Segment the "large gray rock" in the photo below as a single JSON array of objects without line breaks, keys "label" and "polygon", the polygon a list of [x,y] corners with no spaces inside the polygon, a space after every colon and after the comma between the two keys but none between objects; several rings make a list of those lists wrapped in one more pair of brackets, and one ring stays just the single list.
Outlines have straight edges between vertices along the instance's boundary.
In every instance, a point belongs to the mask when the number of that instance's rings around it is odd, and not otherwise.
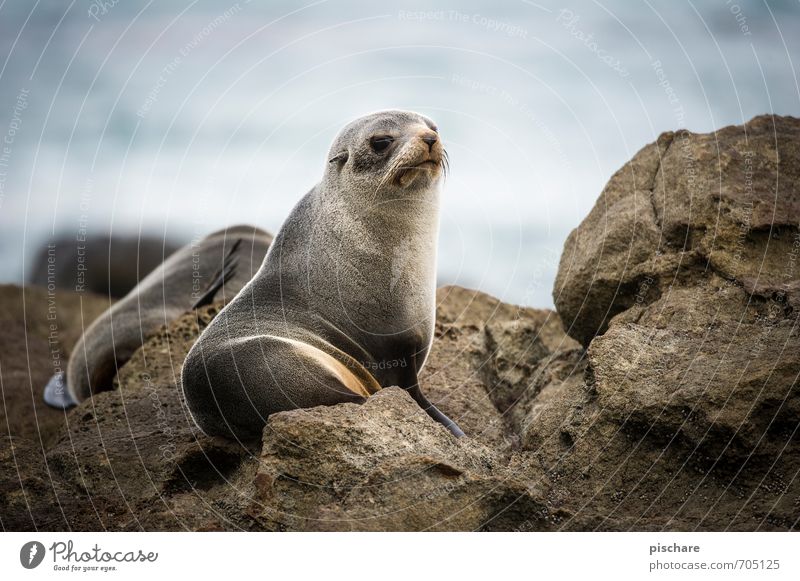
[{"label": "large gray rock", "polygon": [[109,297],[122,298],[168,257],[182,246],[178,241],[152,235],[128,236],[118,236],[102,235],[79,240],[73,232],[48,241],[38,252],[28,275],[28,279],[33,285],[44,286],[52,283],[58,289],[89,292]]},{"label": "large gray rock", "polygon": [[594,336],[605,332],[612,317],[632,307],[651,304],[673,284],[690,284],[713,271],[730,282],[765,299],[774,295],[793,308],[797,308],[800,286],[798,226],[800,222],[800,120],[791,117],[759,116],[743,126],[731,126],[709,134],[695,134],[685,131],[662,134],[655,143],[646,146],[611,178],[588,217],[569,236],[563,252],[553,294],[557,309],[571,335],[587,346]]},{"label": "large gray rock", "polygon": [[469,438],[455,439],[441,426],[433,422],[405,392],[394,387],[382,390],[363,405],[350,404],[277,414],[271,417],[266,428],[256,483],[258,491],[254,513],[262,513],[268,528],[286,528],[298,530],[508,530],[526,522],[538,531],[553,528],[553,520],[542,500],[532,495],[525,483],[509,473],[497,453]]},{"label": "large gray rock", "polygon": [[[800,119],[762,116],[741,127],[727,127],[713,134],[667,133],[641,151],[612,178],[594,209],[567,241],[554,292],[557,307],[571,335],[589,347],[586,355],[562,354],[545,367],[553,379],[530,404],[518,411],[523,446],[548,466],[555,503],[572,513],[566,528],[756,530],[797,528],[800,491],[800,324],[798,305],[800,238]],[[572,365],[577,373],[564,373]]]}]

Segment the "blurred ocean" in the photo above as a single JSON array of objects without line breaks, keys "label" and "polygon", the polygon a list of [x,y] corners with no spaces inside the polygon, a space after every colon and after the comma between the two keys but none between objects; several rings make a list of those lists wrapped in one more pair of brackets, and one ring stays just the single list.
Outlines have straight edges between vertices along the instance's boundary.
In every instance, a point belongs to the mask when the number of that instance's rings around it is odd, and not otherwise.
[{"label": "blurred ocean", "polygon": [[0,12],[0,282],[22,282],[38,250],[51,237],[86,230],[89,236],[152,234],[187,241],[230,223],[249,222],[276,231],[293,205],[321,176],[329,143],[341,125],[363,113],[384,108],[409,108],[429,115],[437,121],[453,164],[444,192],[439,257],[439,282],[475,287],[512,302],[547,308],[563,241],[588,212],[610,175],[662,131],[681,128],[705,132],[770,112],[800,116],[800,93],[795,62],[800,62],[800,2],[717,1],[489,2],[246,2],[101,0],[72,2],[4,0]]}]

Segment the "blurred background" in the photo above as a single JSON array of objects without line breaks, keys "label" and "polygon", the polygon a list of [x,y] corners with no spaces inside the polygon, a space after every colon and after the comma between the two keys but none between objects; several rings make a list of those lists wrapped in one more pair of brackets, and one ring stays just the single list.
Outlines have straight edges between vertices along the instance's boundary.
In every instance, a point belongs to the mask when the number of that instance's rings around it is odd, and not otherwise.
[{"label": "blurred background", "polygon": [[488,2],[270,2],[95,0],[52,1],[4,0],[0,12],[0,283],[42,282],[48,242],[73,246],[84,239],[100,247],[117,238],[134,250],[111,258],[118,268],[144,271],[176,246],[235,222],[253,223],[275,232],[296,201],[321,178],[330,141],[347,121],[376,109],[408,107],[436,120],[451,158],[452,173],[444,186],[438,281],[482,289],[507,301],[539,307],[552,306],[551,290],[564,239],[589,211],[610,175],[661,132],[681,128],[703,133],[768,112],[800,116],[800,93],[795,62],[800,60],[800,2],[718,1]]}]

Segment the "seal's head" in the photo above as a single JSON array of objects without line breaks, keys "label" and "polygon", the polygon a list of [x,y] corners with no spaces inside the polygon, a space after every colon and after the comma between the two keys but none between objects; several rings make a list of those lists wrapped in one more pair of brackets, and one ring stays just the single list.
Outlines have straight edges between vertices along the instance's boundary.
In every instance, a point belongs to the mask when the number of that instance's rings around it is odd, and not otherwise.
[{"label": "seal's head", "polygon": [[395,110],[389,110],[371,114],[349,123],[338,135],[333,142],[325,175],[326,180],[345,181],[349,187],[364,191],[376,192],[380,190],[406,191],[430,188],[438,183],[447,167],[447,155],[442,145],[436,125],[428,118],[415,112]]}]

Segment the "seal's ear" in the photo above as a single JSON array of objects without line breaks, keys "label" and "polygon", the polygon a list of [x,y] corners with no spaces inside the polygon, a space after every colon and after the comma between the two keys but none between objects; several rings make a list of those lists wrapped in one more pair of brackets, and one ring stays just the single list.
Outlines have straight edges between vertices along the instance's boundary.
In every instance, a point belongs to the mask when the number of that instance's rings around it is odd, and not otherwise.
[{"label": "seal's ear", "polygon": [[332,163],[336,162],[341,166],[348,160],[349,156],[349,152],[346,150],[337,154],[330,159],[328,163]]}]

